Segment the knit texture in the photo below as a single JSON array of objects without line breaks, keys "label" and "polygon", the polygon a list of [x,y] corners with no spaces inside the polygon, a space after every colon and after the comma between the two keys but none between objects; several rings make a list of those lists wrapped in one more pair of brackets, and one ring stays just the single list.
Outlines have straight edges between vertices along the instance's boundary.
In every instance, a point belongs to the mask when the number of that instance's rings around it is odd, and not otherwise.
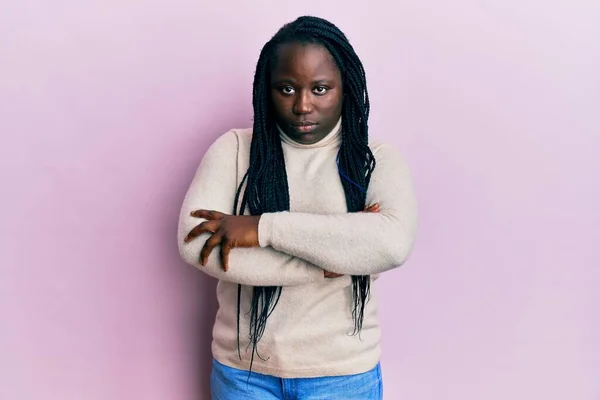
[{"label": "knit texture", "polygon": [[[206,234],[189,243],[182,241],[187,233],[203,220],[189,216],[191,210],[210,209],[232,214],[235,193],[248,167],[252,129],[234,129],[220,136],[205,154],[184,199],[179,221],[178,238],[179,251],[185,261],[219,280],[217,287],[218,310],[213,330],[212,353],[218,361],[234,368],[249,369],[251,349],[248,345],[249,315],[253,286],[284,286],[281,299],[268,320],[266,329],[258,347],[259,357],[254,358],[253,371],[285,378],[328,376],[362,373],[374,367],[380,358],[380,332],[377,310],[376,287],[372,286],[370,298],[365,308],[363,327],[360,335],[353,335],[351,275],[371,275],[374,281],[381,273],[404,264],[412,250],[418,223],[417,203],[410,174],[404,159],[393,147],[382,143],[369,143],[377,162],[367,194],[367,204],[380,203],[380,213],[348,213],[343,189],[335,160],[341,143],[340,123],[318,143],[310,145],[297,144],[280,131],[284,154],[290,194],[290,212],[264,213],[259,222],[259,247],[247,249],[238,248],[231,250],[228,273],[222,271],[218,248],[213,251],[206,266],[199,265],[200,250],[210,235]],[[242,284],[240,323],[241,361],[237,349],[236,306],[238,282]],[[339,278],[325,279],[323,269],[345,275]]]}]

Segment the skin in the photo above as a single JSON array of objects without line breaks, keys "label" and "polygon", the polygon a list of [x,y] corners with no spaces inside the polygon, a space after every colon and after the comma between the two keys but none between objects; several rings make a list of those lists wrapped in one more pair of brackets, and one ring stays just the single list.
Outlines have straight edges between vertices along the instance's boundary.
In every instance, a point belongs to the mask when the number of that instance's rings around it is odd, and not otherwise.
[{"label": "skin", "polygon": [[[258,227],[260,216],[235,216],[212,210],[196,210],[189,213],[193,217],[207,219],[192,229],[184,239],[185,242],[190,242],[202,234],[207,233],[212,233],[211,237],[206,241],[200,254],[200,262],[202,266],[205,266],[210,254],[215,247],[220,246],[220,253],[223,270],[227,272],[229,265],[229,254],[232,248],[240,247],[242,248],[259,247],[258,234]],[[377,213],[380,211],[380,206],[376,203],[365,208],[362,212]],[[324,274],[326,278],[343,276],[341,275],[325,271]]]},{"label": "skin", "polygon": [[[281,45],[277,51],[277,60],[271,73],[271,96],[275,119],[286,135],[296,142],[303,144],[311,144],[320,141],[335,127],[341,115],[342,110],[343,90],[341,74],[328,50],[319,45],[311,44],[290,43]],[[313,124],[303,127],[298,124]]]},{"label": "skin", "polygon": [[[277,60],[271,73],[271,94],[274,116],[279,125],[286,135],[298,143],[311,144],[320,141],[335,127],[341,115],[343,95],[341,74],[331,55],[324,47],[314,44],[289,43],[281,45],[277,51]],[[220,256],[223,269],[227,271],[229,267],[229,254],[232,249],[238,247],[246,248],[259,247],[258,236],[259,216],[235,216],[211,210],[196,210],[191,212],[192,217],[207,219],[191,230],[184,240],[188,243],[206,232],[212,234],[201,250],[200,262],[204,267],[210,254],[215,247],[220,246]],[[365,208],[364,212],[379,212],[379,204],[374,204]],[[342,275],[324,271],[325,278],[334,278]],[[310,123],[309,127],[302,128],[298,125]]]}]

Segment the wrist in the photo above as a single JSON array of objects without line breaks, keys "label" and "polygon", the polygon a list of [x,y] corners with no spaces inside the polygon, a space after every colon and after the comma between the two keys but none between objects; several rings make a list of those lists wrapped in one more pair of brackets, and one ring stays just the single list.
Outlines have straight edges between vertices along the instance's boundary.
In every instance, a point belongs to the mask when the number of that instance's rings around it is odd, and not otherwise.
[{"label": "wrist", "polygon": [[270,245],[271,240],[271,236],[273,228],[273,221],[274,213],[265,213],[257,217],[259,218],[257,223],[258,227],[258,239],[260,247],[266,247]]}]

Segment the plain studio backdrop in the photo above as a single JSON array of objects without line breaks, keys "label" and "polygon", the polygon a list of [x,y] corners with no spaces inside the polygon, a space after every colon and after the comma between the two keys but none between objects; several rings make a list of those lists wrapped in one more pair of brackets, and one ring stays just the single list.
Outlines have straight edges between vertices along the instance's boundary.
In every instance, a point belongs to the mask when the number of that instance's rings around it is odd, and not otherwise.
[{"label": "plain studio backdrop", "polygon": [[211,331],[216,306],[215,281],[180,260],[176,244],[177,217],[184,193],[207,147],[226,129],[251,126],[251,83],[260,48],[282,24],[304,14],[320,15],[336,23],[348,36],[365,64],[372,101],[371,136],[396,144],[409,162],[419,199],[421,220],[417,245],[405,266],[385,274],[375,286],[380,295],[385,396],[386,400],[600,400],[600,156],[600,4],[597,0],[315,1],[227,1],[152,0],[62,1],[4,0],[0,6],[0,398],[8,400],[208,400]]}]

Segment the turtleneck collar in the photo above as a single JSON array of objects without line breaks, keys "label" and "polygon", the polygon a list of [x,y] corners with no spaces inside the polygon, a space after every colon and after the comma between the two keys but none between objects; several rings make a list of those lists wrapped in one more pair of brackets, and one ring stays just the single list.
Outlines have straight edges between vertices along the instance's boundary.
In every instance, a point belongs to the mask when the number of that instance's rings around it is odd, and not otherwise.
[{"label": "turtleneck collar", "polygon": [[281,140],[285,143],[293,147],[307,149],[324,147],[332,145],[338,145],[341,141],[341,127],[342,121],[341,116],[337,123],[331,131],[324,137],[319,141],[312,144],[305,144],[299,143],[295,141],[285,134],[285,133],[277,123],[276,126],[279,132]]}]

